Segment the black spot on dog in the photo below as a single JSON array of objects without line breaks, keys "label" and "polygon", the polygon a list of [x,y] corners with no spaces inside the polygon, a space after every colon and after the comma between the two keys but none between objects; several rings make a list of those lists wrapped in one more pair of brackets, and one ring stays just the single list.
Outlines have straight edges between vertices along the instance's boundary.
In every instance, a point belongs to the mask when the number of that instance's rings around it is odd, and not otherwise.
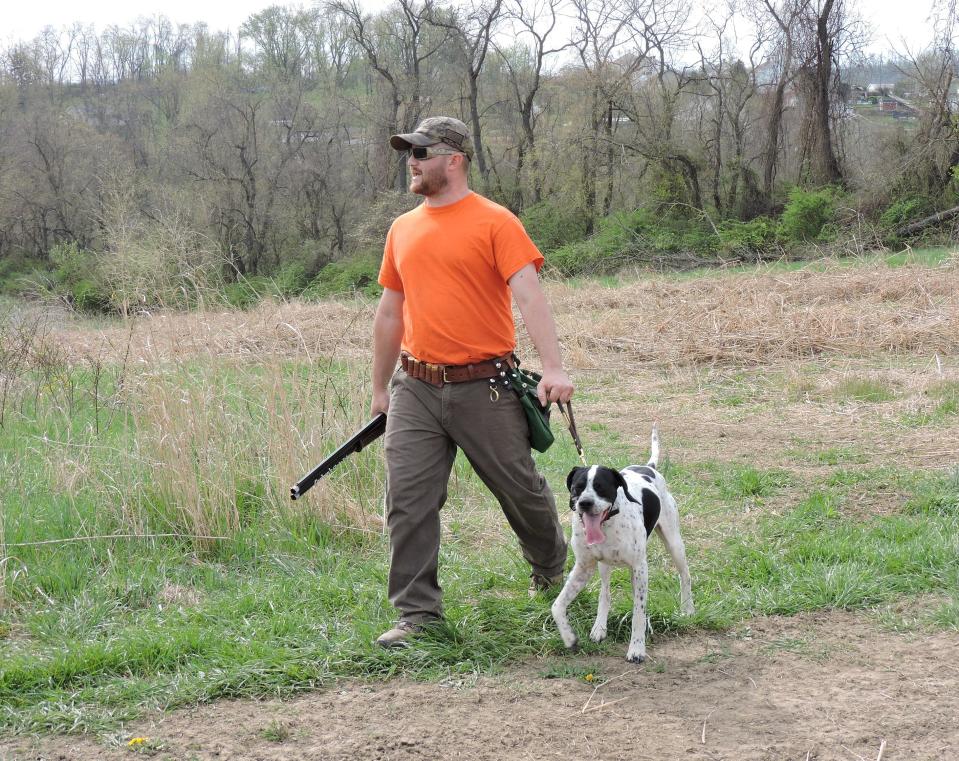
[{"label": "black spot on dog", "polygon": [[644,524],[647,534],[647,538],[651,534],[657,523],[661,512],[661,504],[659,496],[655,490],[643,488],[641,492],[642,499]]},{"label": "black spot on dog", "polygon": [[567,476],[567,487],[570,492],[570,509],[575,510],[576,500],[586,487],[589,469],[585,467],[574,467]]},{"label": "black spot on dog", "polygon": [[598,467],[594,476],[592,486],[597,495],[610,504],[615,503],[617,496],[617,492],[619,488],[627,489],[627,485],[623,476],[616,470],[606,467]]},{"label": "black spot on dog", "polygon": [[634,465],[626,468],[626,469],[637,473],[650,482],[654,481],[657,473],[654,467],[650,466],[642,466]]}]

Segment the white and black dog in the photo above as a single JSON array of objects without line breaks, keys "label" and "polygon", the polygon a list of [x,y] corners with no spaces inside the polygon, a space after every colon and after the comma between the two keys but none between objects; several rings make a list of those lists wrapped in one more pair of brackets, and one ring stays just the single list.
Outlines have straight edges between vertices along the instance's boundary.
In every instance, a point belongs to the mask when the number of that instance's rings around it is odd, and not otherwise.
[{"label": "white and black dog", "polygon": [[578,514],[573,519],[572,542],[575,564],[565,585],[553,604],[551,611],[565,645],[571,649],[577,645],[577,638],[568,621],[567,607],[600,567],[601,587],[597,616],[590,635],[597,643],[605,638],[610,607],[610,575],[612,566],[629,566],[632,576],[633,602],[632,632],[626,658],[629,662],[640,663],[645,659],[646,607],[648,585],[647,538],[655,528],[664,542],[678,570],[681,589],[681,612],[686,615],[694,613],[690,579],[683,542],[679,529],[679,516],[676,503],[657,467],[659,452],[658,430],[654,424],[652,431],[651,456],[646,466],[630,466],[621,471],[601,466],[575,467],[566,478],[570,493],[570,508]]}]

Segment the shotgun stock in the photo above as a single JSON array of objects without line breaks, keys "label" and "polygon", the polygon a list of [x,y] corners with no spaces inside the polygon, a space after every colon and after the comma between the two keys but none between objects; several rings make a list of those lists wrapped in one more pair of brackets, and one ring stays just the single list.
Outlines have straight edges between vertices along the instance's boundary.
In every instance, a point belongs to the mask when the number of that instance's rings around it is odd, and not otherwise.
[{"label": "shotgun stock", "polygon": [[302,478],[290,489],[291,499],[296,500],[303,495],[321,478],[329,472],[343,460],[352,454],[360,451],[385,433],[386,423],[386,413],[379,413],[345,443]]}]

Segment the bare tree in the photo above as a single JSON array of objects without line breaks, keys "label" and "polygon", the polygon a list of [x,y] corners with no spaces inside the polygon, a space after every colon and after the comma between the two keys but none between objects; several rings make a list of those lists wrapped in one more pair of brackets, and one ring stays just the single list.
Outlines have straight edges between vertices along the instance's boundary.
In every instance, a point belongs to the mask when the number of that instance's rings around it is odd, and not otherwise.
[{"label": "bare tree", "polygon": [[518,206],[527,205],[523,195],[522,185],[527,156],[532,156],[530,171],[531,203],[539,203],[542,198],[542,180],[537,163],[536,146],[537,99],[541,93],[547,57],[557,54],[568,48],[571,43],[550,46],[550,39],[556,36],[561,0],[537,0],[533,3],[522,0],[511,0],[506,11],[510,19],[516,24],[523,39],[531,39],[530,49],[518,48],[528,54],[522,62],[514,62],[514,58],[501,47],[496,48],[508,73],[513,99],[519,113],[522,131],[517,146],[517,187],[520,195]]},{"label": "bare tree", "polygon": [[907,66],[902,70],[911,80],[920,115],[917,133],[903,165],[903,175],[907,185],[913,185],[921,192],[935,196],[941,194],[952,178],[954,169],[959,165],[959,136],[955,127],[957,115],[952,94],[959,64],[955,40],[959,29],[959,17],[955,0],[948,0],[935,8],[934,25],[934,43],[923,52],[906,56]]},{"label": "bare tree", "polygon": [[798,82],[804,97],[804,116],[801,140],[801,174],[810,185],[817,186],[843,182],[844,174],[839,156],[839,128],[846,109],[845,103],[846,93],[840,78],[843,60],[858,54],[863,38],[862,24],[853,14],[844,0],[810,0],[800,18],[801,63],[799,67]]},{"label": "bare tree", "polygon": [[[796,63],[800,24],[810,0],[763,0],[761,5],[751,6],[751,17],[762,37],[771,41],[772,47],[763,68],[763,81],[759,82],[760,89],[772,91],[767,96],[764,136],[761,158],[762,190],[765,205],[769,208],[773,204],[774,187],[781,151],[782,133],[787,90],[795,79],[797,72]],[[767,72],[773,76],[767,78]]]},{"label": "bare tree", "polygon": [[501,16],[504,0],[469,0],[469,4],[462,8],[451,8],[440,11],[431,5],[428,17],[432,25],[447,29],[458,48],[458,56],[463,63],[467,82],[471,132],[477,166],[484,187],[488,186],[489,170],[483,141],[479,102],[479,80],[489,50],[492,33]]},{"label": "bare tree", "polygon": [[273,88],[268,93],[249,86],[242,76],[235,81],[221,77],[213,82],[209,100],[185,122],[189,148],[180,158],[183,172],[196,182],[209,186],[215,193],[212,213],[223,249],[229,254],[232,268],[241,275],[258,273],[275,262],[265,261],[266,253],[276,254],[276,207],[283,197],[291,164],[302,156],[302,144],[314,133],[315,117],[304,105],[302,88],[297,82],[286,88]]},{"label": "bare tree", "polygon": [[319,14],[317,10],[295,10],[273,5],[251,16],[241,27],[241,35],[254,41],[261,62],[269,70],[275,72],[286,81],[302,75],[305,63],[310,52],[310,36]]},{"label": "bare tree", "polygon": [[[636,153],[670,173],[678,173],[687,187],[692,205],[702,208],[698,163],[675,138],[675,124],[681,96],[690,82],[689,73],[670,64],[674,53],[688,45],[690,8],[684,0],[645,0],[626,4],[611,0],[573,0],[579,14],[578,38],[574,41],[589,80],[588,105],[591,146],[583,153],[584,198],[591,213],[607,214],[612,206],[617,148]],[[597,209],[595,185],[586,172],[591,167],[594,171],[605,167],[606,182],[602,199]],[[613,140],[618,121],[617,112],[625,117],[636,132],[627,139]],[[598,162],[600,145],[604,150]]]},{"label": "bare tree", "polygon": [[755,212],[757,189],[751,164],[753,158],[747,155],[747,141],[750,131],[751,114],[749,107],[757,92],[756,60],[763,43],[761,35],[756,36],[748,51],[748,64],[728,54],[727,26],[732,22],[731,14],[717,20],[707,13],[707,20],[711,27],[715,48],[707,55],[700,40],[696,43],[700,56],[702,87],[692,91],[700,96],[701,119],[707,128],[701,130],[703,145],[708,157],[711,172],[710,183],[713,205],[717,211],[731,210],[741,217],[748,217]]},{"label": "bare tree", "polygon": [[[362,12],[356,0],[336,0],[327,7],[333,12],[341,15],[348,22],[352,36],[364,54],[369,65],[386,89],[387,111],[385,118],[380,120],[380,132],[376,140],[377,145],[386,146],[389,135],[414,129],[423,111],[423,64],[443,46],[446,37],[430,39],[427,30],[431,7],[428,2],[421,3],[416,0],[398,0],[400,13],[387,13],[375,18]],[[406,162],[403,156],[392,158],[394,171],[392,177],[395,189],[402,190],[406,188]],[[390,174],[377,183],[380,187],[389,187]]]}]

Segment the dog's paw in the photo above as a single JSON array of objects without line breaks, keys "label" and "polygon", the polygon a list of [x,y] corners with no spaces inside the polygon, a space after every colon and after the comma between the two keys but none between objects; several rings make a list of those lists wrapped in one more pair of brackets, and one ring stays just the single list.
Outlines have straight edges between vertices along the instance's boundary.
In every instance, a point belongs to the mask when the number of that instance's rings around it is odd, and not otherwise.
[{"label": "dog's paw", "polygon": [[693,602],[689,601],[681,605],[681,614],[685,616],[692,616],[695,612]]},{"label": "dog's paw", "polygon": [[628,653],[626,659],[629,662],[635,664],[642,664],[646,658],[645,654],[634,653]]},{"label": "dog's paw", "polygon": [[601,642],[607,637],[607,629],[605,625],[595,624],[590,633],[590,639],[594,642]]},{"label": "dog's paw", "polygon": [[567,647],[570,653],[577,653],[579,650],[579,643],[578,638],[574,638],[571,644],[568,644]]}]

